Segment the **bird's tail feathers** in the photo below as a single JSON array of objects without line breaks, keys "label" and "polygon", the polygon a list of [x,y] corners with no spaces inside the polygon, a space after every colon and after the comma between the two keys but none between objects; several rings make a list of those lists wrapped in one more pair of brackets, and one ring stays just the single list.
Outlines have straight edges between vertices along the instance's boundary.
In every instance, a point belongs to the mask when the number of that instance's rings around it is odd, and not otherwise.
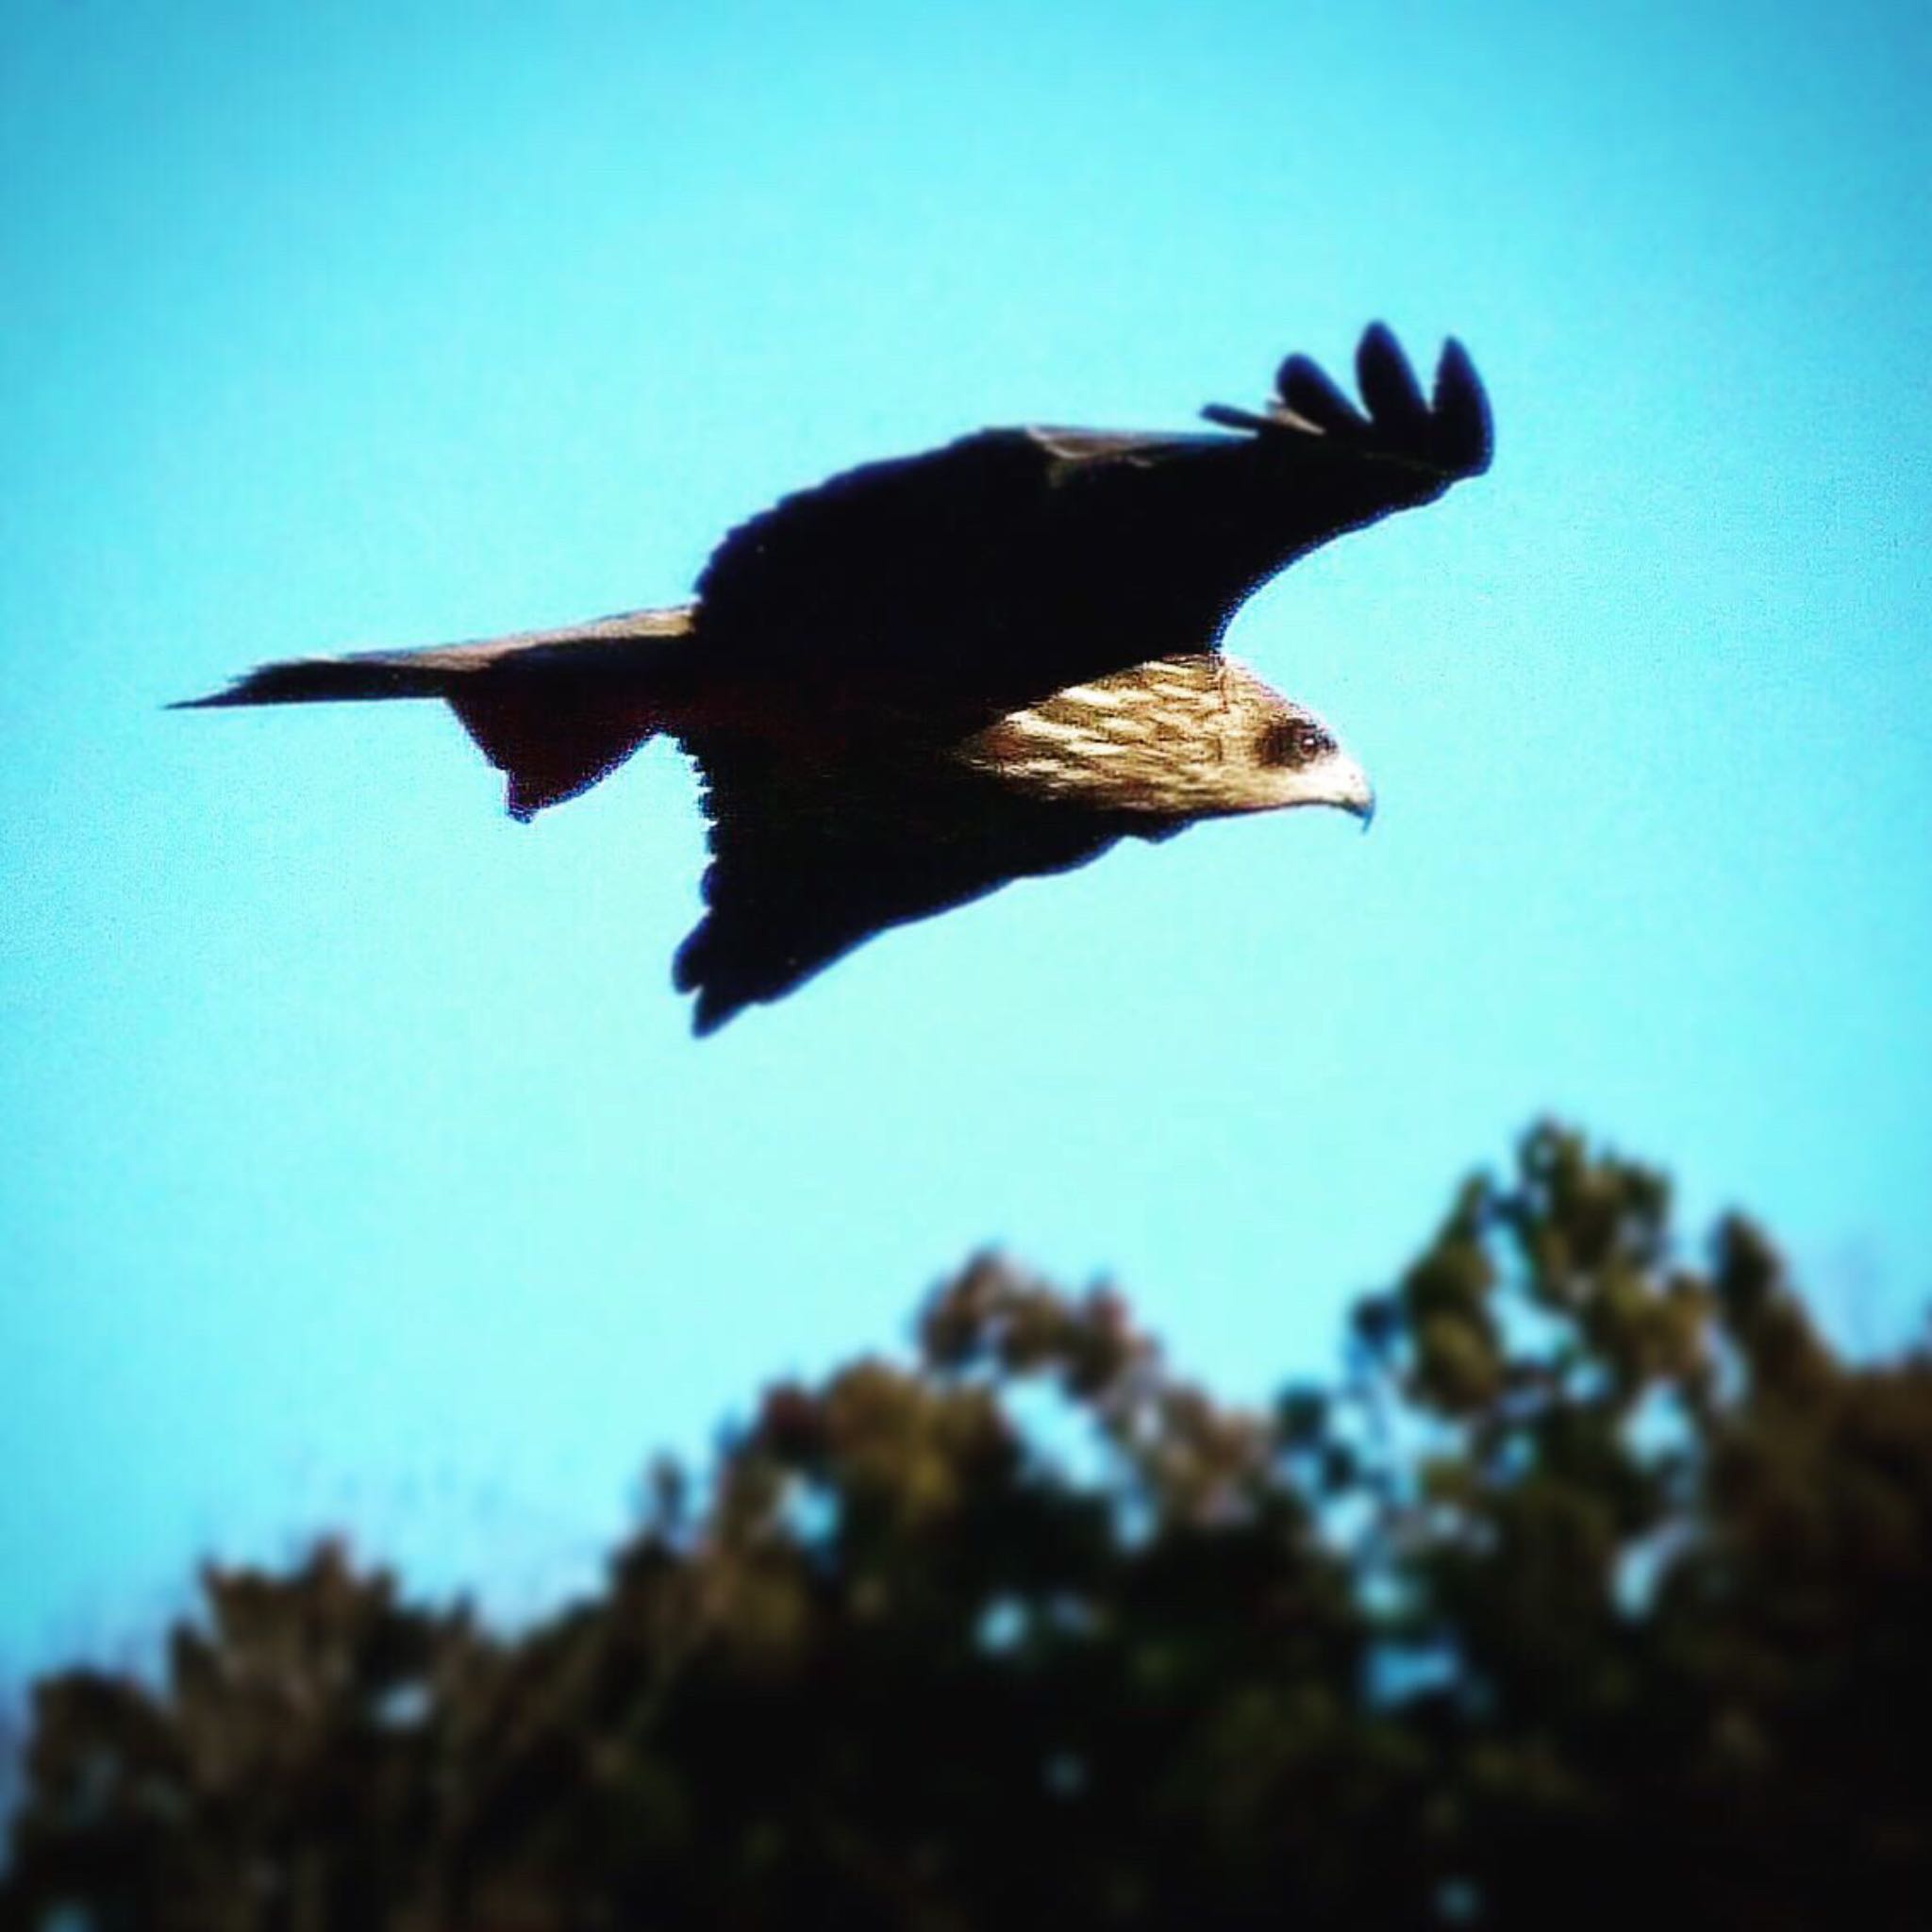
[{"label": "bird's tail feathers", "polygon": [[613,616],[575,626],[427,649],[286,660],[257,667],[219,692],[173,708],[208,708],[330,701],[438,697],[446,701],[485,755],[507,775],[508,810],[520,819],[583,791],[620,764],[663,726],[665,685],[675,673],[675,646],[691,634],[692,608],[684,607]]}]

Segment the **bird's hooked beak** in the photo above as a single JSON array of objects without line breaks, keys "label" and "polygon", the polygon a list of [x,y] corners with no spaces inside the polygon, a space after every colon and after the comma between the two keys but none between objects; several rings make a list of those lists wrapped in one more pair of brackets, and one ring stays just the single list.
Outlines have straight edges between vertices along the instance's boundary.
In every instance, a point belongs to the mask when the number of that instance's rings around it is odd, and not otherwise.
[{"label": "bird's hooked beak", "polygon": [[1334,758],[1332,804],[1358,818],[1363,832],[1367,832],[1374,817],[1376,802],[1373,786],[1361,766],[1344,753],[1338,753]]}]

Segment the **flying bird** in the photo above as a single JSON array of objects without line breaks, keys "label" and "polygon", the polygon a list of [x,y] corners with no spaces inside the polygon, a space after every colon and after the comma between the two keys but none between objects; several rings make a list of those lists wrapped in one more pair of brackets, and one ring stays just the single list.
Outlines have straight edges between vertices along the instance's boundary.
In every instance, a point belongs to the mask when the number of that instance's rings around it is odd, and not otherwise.
[{"label": "flying bird", "polygon": [[443,699],[508,781],[508,809],[520,820],[587,790],[658,734],[676,739],[698,765],[710,828],[703,918],[675,952],[674,984],[695,996],[694,1031],[708,1034],[749,1005],[778,999],[877,932],[959,906],[1015,879],[1082,866],[1125,837],[1162,841],[1202,819],[1316,805],[1371,816],[1370,781],[1321,719],[1222,653],[1221,638],[1241,602],[1285,567],[1332,538],[1428,500],[1490,465],[1493,436],[1484,389],[1459,342],[1445,343],[1427,395],[1390,330],[1372,325],[1356,354],[1358,408],[1306,356],[1289,357],[1263,410],[1208,406],[1207,433],[1130,433],[1041,427],[986,429],[928,452],[861,466],[782,500],[724,537],[686,604],[454,646],[269,663],[188,708],[415,697]]}]

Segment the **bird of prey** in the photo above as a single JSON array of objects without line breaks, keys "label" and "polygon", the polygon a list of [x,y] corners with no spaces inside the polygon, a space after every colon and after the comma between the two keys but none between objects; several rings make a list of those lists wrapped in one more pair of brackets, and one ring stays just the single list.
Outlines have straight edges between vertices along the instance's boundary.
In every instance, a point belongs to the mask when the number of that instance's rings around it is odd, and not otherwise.
[{"label": "bird of prey", "polygon": [[1329,539],[1427,500],[1489,466],[1493,440],[1486,394],[1462,346],[1446,342],[1427,396],[1393,336],[1376,324],[1357,351],[1359,408],[1306,356],[1289,357],[1262,411],[1209,406],[1209,433],[1126,433],[1043,427],[985,429],[935,450],[862,466],[789,497],[727,534],[684,605],[448,647],[272,662],[193,707],[411,697],[443,698],[508,781],[508,809],[520,820],[588,789],[657,734],[675,738],[698,764],[710,823],[704,917],[675,953],[674,983],[695,996],[694,1031],[708,1034],[750,1004],[776,1000],[878,931],[960,906],[1010,881],[1084,865],[1125,836],[1159,841],[1204,818],[1318,805],[1371,815],[1369,780],[1320,719],[1223,654],[1220,640],[1240,604],[1273,575]]}]

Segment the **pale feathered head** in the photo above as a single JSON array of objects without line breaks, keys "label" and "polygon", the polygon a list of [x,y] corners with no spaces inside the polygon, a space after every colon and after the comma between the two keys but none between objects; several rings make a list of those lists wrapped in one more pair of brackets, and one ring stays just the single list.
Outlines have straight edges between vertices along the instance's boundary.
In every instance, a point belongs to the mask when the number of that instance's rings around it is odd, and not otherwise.
[{"label": "pale feathered head", "polygon": [[1179,821],[1314,805],[1333,806],[1368,821],[1374,805],[1367,776],[1313,710],[1279,695],[1244,666],[1217,653],[1192,653],[1156,660],[1058,692],[1002,719],[960,745],[955,755],[1015,790],[1081,803],[1096,809]]}]

